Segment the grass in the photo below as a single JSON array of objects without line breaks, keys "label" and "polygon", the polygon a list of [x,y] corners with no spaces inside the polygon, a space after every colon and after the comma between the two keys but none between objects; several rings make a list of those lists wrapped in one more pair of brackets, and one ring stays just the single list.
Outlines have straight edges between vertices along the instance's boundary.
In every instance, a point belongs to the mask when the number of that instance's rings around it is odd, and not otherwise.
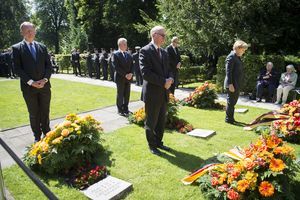
[{"label": "grass", "polygon": [[[102,108],[106,106],[115,105],[116,93],[116,89],[105,87],[91,85],[87,84],[61,80],[57,79],[51,79],[52,89],[52,95],[50,111],[50,119],[62,117],[71,112],[79,113],[85,111]],[[26,106],[21,93],[19,80],[14,80],[10,81],[0,81],[0,129],[10,128],[22,125],[29,124],[28,114]],[[131,92],[130,100],[139,100],[140,94],[136,92]]]},{"label": "grass", "polygon": [[[184,107],[180,109],[180,117],[185,119],[191,123],[197,128],[211,129],[216,130],[217,134],[207,139],[201,139],[192,137],[174,132],[166,131],[164,138],[165,144],[174,150],[170,153],[164,153],[161,157],[155,156],[149,153],[145,136],[144,129],[135,125],[131,125],[108,134],[102,135],[105,140],[103,144],[106,150],[99,159],[103,164],[107,165],[111,175],[132,183],[135,189],[124,198],[129,200],[152,199],[204,199],[197,185],[185,186],[179,181],[192,171],[197,169],[214,159],[216,154],[223,152],[228,150],[236,145],[244,146],[255,140],[258,136],[253,132],[242,131],[242,127],[231,125],[224,123],[224,111],[216,110],[200,110],[193,108]],[[18,167],[14,166],[4,170],[4,177],[6,185],[16,199],[42,199],[43,195],[32,185]],[[51,190],[57,195],[59,199],[85,199],[81,193],[62,184],[60,180],[51,179],[46,182]],[[236,114],[236,120],[247,123],[251,121],[257,116],[267,111],[265,110],[256,108],[248,107],[249,111],[245,114]],[[291,145],[295,147],[297,154],[300,152],[300,145]]]}]

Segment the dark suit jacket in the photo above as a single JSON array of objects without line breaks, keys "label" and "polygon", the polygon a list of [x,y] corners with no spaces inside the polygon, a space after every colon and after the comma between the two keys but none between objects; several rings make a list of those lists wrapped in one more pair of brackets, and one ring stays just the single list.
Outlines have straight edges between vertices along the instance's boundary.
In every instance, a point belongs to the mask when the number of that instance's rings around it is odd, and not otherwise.
[{"label": "dark suit jacket", "polygon": [[180,54],[177,47],[176,48],[176,52],[177,50],[176,54],[174,48],[173,49],[172,45],[169,45],[166,49],[168,53],[169,59],[169,64],[172,72],[174,73],[178,71],[177,67],[176,67],[179,62],[181,62],[181,59]]},{"label": "dark suit jacket", "polygon": [[141,98],[145,103],[148,101],[160,102],[164,100],[168,102],[169,94],[169,90],[164,89],[165,80],[170,77],[174,78],[172,73],[169,68],[168,54],[165,50],[161,49],[161,54],[162,58],[160,58],[153,44],[149,42],[149,44],[143,47],[140,51],[140,55],[139,57],[141,73],[144,80],[142,90],[142,94]]},{"label": "dark suit jacket", "polygon": [[139,61],[139,53],[137,52],[132,55],[133,59],[134,70],[138,72],[139,70],[140,72]]},{"label": "dark suit jacket", "polygon": [[127,57],[126,61],[121,51],[118,50],[113,53],[112,62],[112,64],[115,70],[115,82],[121,82],[125,81],[126,82],[130,82],[130,80],[128,80],[125,78],[126,74],[131,73],[133,73],[133,60],[131,55],[127,52],[126,51]]},{"label": "dark suit jacket", "polygon": [[268,79],[263,79],[264,76],[266,76],[267,71],[265,68],[261,70],[258,79],[259,82],[263,82],[273,85],[277,87],[279,82],[279,77],[277,72],[273,69],[272,69],[270,74],[271,74],[270,78]]},{"label": "dark suit jacket", "polygon": [[[49,56],[47,50],[47,48],[42,44],[37,42],[33,43],[35,44],[36,54],[36,59],[35,61],[25,41],[20,42],[20,43],[13,45],[12,50],[13,48],[13,60],[15,69],[21,80],[21,89],[23,92],[31,87],[27,83],[31,78],[33,81],[37,81],[46,78],[50,80],[51,72],[52,72],[52,68]],[[51,87],[50,85],[50,81],[45,84],[44,88],[46,89]]]},{"label": "dark suit jacket", "polygon": [[234,51],[231,51],[229,55],[227,57],[225,62],[226,72],[226,76],[224,82],[224,87],[226,90],[229,86],[229,84],[233,84],[235,89],[239,91],[242,86],[244,74],[244,70],[242,62],[240,58],[240,57],[237,56]]}]

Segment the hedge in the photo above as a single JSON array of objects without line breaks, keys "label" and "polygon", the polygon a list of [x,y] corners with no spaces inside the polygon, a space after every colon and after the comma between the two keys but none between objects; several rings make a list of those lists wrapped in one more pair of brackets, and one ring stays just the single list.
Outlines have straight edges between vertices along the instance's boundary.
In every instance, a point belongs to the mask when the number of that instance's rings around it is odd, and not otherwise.
[{"label": "hedge", "polygon": [[[256,81],[261,69],[265,67],[267,62],[272,62],[274,65],[274,69],[281,73],[283,72],[285,68],[285,64],[284,57],[279,55],[256,55],[246,54],[242,59],[242,60],[244,64],[244,84],[240,92],[251,93],[256,86]],[[225,77],[225,60],[227,56],[222,56],[218,58],[217,68],[216,83],[218,88],[223,88],[224,81]]]},{"label": "hedge", "polygon": [[[71,55],[69,54],[56,54],[55,56],[57,64],[58,64],[59,68],[59,70],[61,73],[67,71],[67,73],[72,73],[73,71],[73,70],[71,62]],[[82,74],[86,74],[87,72],[86,61],[85,56],[87,55],[83,54],[80,54],[81,60],[80,58],[81,72]]]}]

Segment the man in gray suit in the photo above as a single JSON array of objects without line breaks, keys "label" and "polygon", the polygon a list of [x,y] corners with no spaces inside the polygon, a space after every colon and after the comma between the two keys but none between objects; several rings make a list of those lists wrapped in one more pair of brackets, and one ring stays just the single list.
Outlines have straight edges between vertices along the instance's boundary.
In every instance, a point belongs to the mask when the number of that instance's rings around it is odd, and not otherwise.
[{"label": "man in gray suit", "polygon": [[44,136],[49,130],[50,132],[49,121],[50,102],[51,96],[50,83],[49,81],[51,74],[52,69],[50,59],[48,55],[47,48],[42,44],[34,41],[36,32],[35,26],[29,22],[23,22],[20,27],[21,33],[24,39],[20,42],[12,46],[13,52],[13,60],[15,69],[20,78],[21,89],[28,109],[30,121],[31,128],[34,134],[35,142],[39,141],[43,132]]},{"label": "man in gray suit", "polygon": [[170,72],[167,52],[163,49],[161,47],[165,41],[165,37],[166,35],[164,27],[160,26],[156,26],[151,29],[150,33],[152,40],[149,44],[143,47],[140,51],[140,55],[139,57],[142,76],[144,80],[142,90],[142,99],[145,103],[145,112],[146,116],[145,125],[146,136],[151,154],[160,155],[161,153],[158,148],[168,151],[171,149],[164,145],[162,141],[163,137],[166,118],[167,106],[169,95],[169,89],[171,85],[174,81],[172,73]]},{"label": "man in gray suit", "polygon": [[224,82],[224,87],[228,93],[227,98],[226,116],[225,121],[226,123],[235,124],[236,122],[234,118],[234,107],[236,104],[238,100],[239,94],[243,81],[244,75],[244,71],[243,64],[240,57],[244,54],[248,47],[248,44],[243,41],[239,40],[238,40],[233,44],[233,49],[227,57],[225,62],[226,72],[226,76]]}]

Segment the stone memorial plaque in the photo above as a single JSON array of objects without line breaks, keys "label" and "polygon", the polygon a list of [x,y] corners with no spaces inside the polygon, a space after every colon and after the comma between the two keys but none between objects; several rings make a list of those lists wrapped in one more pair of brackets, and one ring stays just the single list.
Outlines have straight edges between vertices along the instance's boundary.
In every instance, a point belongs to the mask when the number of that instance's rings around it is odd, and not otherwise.
[{"label": "stone memorial plaque", "polygon": [[88,198],[95,200],[113,200],[120,199],[122,195],[132,189],[132,184],[128,182],[119,179],[111,176],[107,176],[106,178],[92,185],[86,189],[82,191]]},{"label": "stone memorial plaque", "polygon": [[242,108],[238,109],[235,109],[235,112],[238,113],[244,113],[248,112],[248,109],[246,108]]},{"label": "stone memorial plaque", "polygon": [[187,133],[187,135],[193,136],[197,137],[206,138],[216,133],[216,132],[212,130],[199,129],[196,129],[192,130],[193,131]]}]

